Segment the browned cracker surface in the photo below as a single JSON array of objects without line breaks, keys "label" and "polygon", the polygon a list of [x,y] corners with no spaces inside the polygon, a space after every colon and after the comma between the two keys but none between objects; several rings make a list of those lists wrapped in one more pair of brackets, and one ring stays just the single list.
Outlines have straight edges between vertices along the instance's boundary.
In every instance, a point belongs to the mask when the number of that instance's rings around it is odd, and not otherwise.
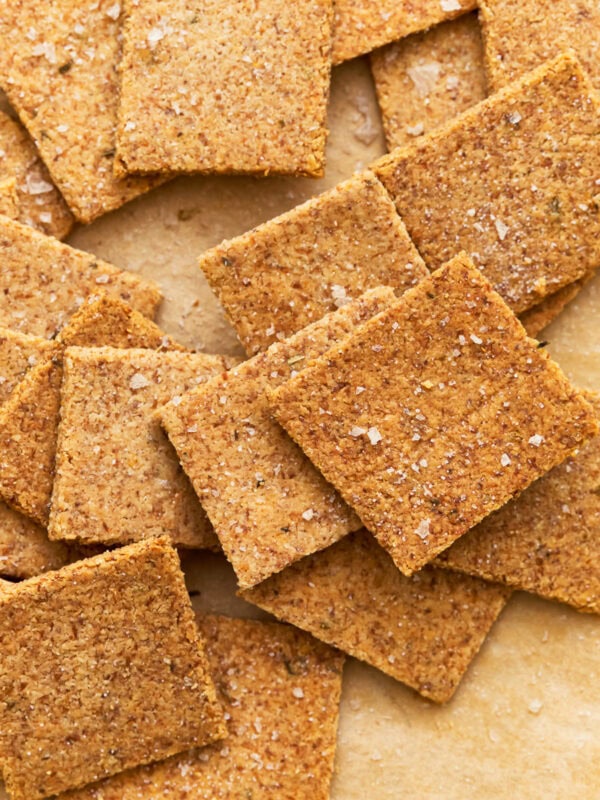
[{"label": "browned cracker surface", "polygon": [[383,285],[392,287],[400,293],[415,284],[428,273],[385,189],[373,175],[367,172],[348,180],[331,190],[237,238],[224,242],[201,256],[200,265],[235,328],[245,349],[252,355],[293,334],[371,288]]},{"label": "browned cracker surface", "polygon": [[371,64],[388,150],[411,143],[415,138],[434,129],[485,98],[486,88],[481,31],[476,14],[472,13],[440,25],[424,33],[415,34],[376,51],[371,55]]},{"label": "browned cracker surface", "polygon": [[592,407],[575,391],[558,368],[524,330],[507,306],[463,253],[404,295],[394,306],[370,320],[348,338],[271,394],[274,415],[355,511],[406,575],[416,571],[470,528],[568,456],[582,442],[598,431]]},{"label": "browned cracker surface", "polygon": [[147,316],[153,316],[161,298],[157,285],[133,273],[118,269],[88,253],[74,249],[25,225],[0,216],[0,261],[2,268],[0,275],[0,325],[51,339],[83,302],[85,298],[100,291],[119,297]]},{"label": "browned cracker surface", "polygon": [[468,253],[515,312],[521,312],[596,268],[600,260],[600,211],[596,200],[600,175],[600,119],[594,91],[575,60],[566,55],[538,69],[521,82],[514,84],[407,148],[400,149],[379,161],[373,168],[389,190],[413,240],[430,268],[437,267],[463,249]]},{"label": "browned cracker surface", "polygon": [[325,317],[284,342],[272,346],[266,353],[258,355],[185,396],[178,406],[169,405],[161,413],[162,423],[213,525],[226,555],[232,564],[242,588],[253,585],[302,557],[329,545],[360,525],[357,518],[272,417],[266,395],[268,390],[279,385],[365,321],[394,302],[392,289],[378,289]]},{"label": "browned cracker surface", "polygon": [[149,763],[223,737],[225,729],[176,552],[164,538],[121,548],[27,581],[0,595],[0,756],[7,789],[14,800],[42,798],[142,764]]},{"label": "browned cracker surface", "polygon": [[89,222],[98,216],[118,207],[156,184],[156,179],[138,178],[117,179],[113,174],[118,98],[117,66],[120,49],[120,6],[118,2],[83,3],[76,0],[18,0],[0,0],[0,34],[3,46],[0,56],[0,83],[35,142],[42,158],[74,215],[82,222]]},{"label": "browned cracker surface", "polygon": [[377,668],[412,687],[425,696],[440,703],[449,700],[511,593],[503,587],[429,566],[407,579],[397,569],[389,556],[365,530],[352,534],[324,551],[307,557],[259,585],[242,593],[243,598]]},{"label": "browned cracker surface", "polygon": [[446,20],[454,18],[477,7],[474,0],[334,0],[333,53],[333,63],[338,63],[369,52],[380,46],[396,41],[416,32],[423,31]]},{"label": "browned cracker surface", "polygon": [[52,183],[48,172],[26,130],[17,122],[0,111],[0,178],[14,178],[16,182],[17,202],[17,219],[36,228],[49,235],[64,238],[69,232],[72,226],[73,218],[59,192]]},{"label": "browned cracker surface", "polygon": [[[441,556],[440,563],[491,580],[495,580],[573,605],[581,610],[600,613],[600,436],[596,436],[571,457],[536,482],[517,498],[487,518]],[[600,418],[600,399],[596,395],[592,400],[596,413]]]},{"label": "browned cracker surface", "polygon": [[183,394],[227,368],[221,356],[136,349],[105,348],[67,348],[64,359],[64,377],[61,393],[61,414],[56,453],[56,467],[49,526],[49,538],[87,543],[117,544],[166,533],[177,545],[200,548],[215,545],[214,533],[168,439],[153,416],[154,410],[167,403],[177,404]]},{"label": "browned cracker surface", "polygon": [[343,656],[296,629],[278,624],[220,617],[205,617],[198,620],[206,642],[206,649],[218,696],[227,716],[229,735],[223,742],[110,778],[95,786],[61,796],[60,800],[146,800],[150,798],[212,800],[328,800],[335,748]]},{"label": "browned cracker surface", "polygon": [[16,187],[16,180],[12,178],[0,181],[0,215],[6,216],[12,219],[18,219],[18,201]]},{"label": "browned cracker surface", "polygon": [[321,176],[324,168],[326,133],[325,120],[330,78],[332,0],[304,0],[300,3],[283,0],[239,0],[233,6],[229,0],[195,0],[183,4],[177,0],[124,0],[125,17],[117,150],[117,159],[129,172],[210,172],[303,174]]},{"label": "browned cracker surface", "polygon": [[600,69],[597,64],[600,53],[600,40],[598,34],[600,26],[600,6],[591,0],[506,0],[482,0],[479,4],[485,42],[486,68],[491,89],[496,90],[517,79],[543,62],[573,47],[596,87],[600,87]]}]

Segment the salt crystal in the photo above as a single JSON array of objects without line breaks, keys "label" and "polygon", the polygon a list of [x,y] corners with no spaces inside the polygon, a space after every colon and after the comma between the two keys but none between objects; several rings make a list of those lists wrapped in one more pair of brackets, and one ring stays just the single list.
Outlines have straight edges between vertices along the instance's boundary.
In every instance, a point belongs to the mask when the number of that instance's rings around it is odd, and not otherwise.
[{"label": "salt crystal", "polygon": [[499,239],[502,241],[504,240],[510,228],[501,221],[497,219],[495,221],[495,225]]},{"label": "salt crystal", "polygon": [[440,4],[443,11],[448,12],[461,10],[461,4],[456,0],[441,0]]},{"label": "salt crystal", "polygon": [[314,511],[311,507],[302,513],[302,516],[304,520],[309,521],[314,517]]},{"label": "salt crystal", "polygon": [[343,286],[334,284],[331,288],[331,293],[336,307],[341,308],[345,306],[351,302],[351,298],[347,297],[345,288]]},{"label": "salt crystal", "polygon": [[29,173],[26,177],[26,191],[28,194],[35,195],[43,194],[53,190],[54,186],[50,183]]},{"label": "salt crystal", "polygon": [[150,383],[145,376],[140,373],[135,373],[131,378],[129,384],[131,389],[135,390],[147,387]]},{"label": "salt crystal", "polygon": [[539,447],[542,443],[544,441],[544,437],[538,434],[534,434],[536,435],[531,436],[528,441],[532,446]]},{"label": "salt crystal", "polygon": [[501,465],[504,467],[508,466],[511,464],[511,460],[508,454],[504,453],[501,457],[500,462],[501,460]]},{"label": "salt crystal", "polygon": [[105,274],[104,275],[100,275],[96,277],[95,282],[98,284],[106,284],[110,281],[109,275]]},{"label": "salt crystal", "polygon": [[413,67],[407,68],[407,73],[415,87],[419,95],[424,96],[428,96],[435,87],[440,75],[440,63],[433,61],[427,63],[419,64]]},{"label": "salt crystal", "polygon": [[293,687],[292,692],[293,696],[299,699],[300,699],[304,697],[304,693],[301,687]]},{"label": "salt crystal", "polygon": [[356,395],[358,395],[365,391],[365,387],[361,386],[358,386],[356,389]]},{"label": "salt crystal", "polygon": [[422,123],[418,123],[413,126],[406,126],[406,131],[408,135],[415,136],[421,136],[424,132],[424,127]]},{"label": "salt crystal", "polygon": [[474,334],[471,334],[470,337],[471,341],[476,344],[479,345],[483,344],[483,340]]},{"label": "salt crystal", "polygon": [[512,112],[508,114],[508,120],[511,124],[516,125],[522,120],[522,115],[518,112]]},{"label": "salt crystal", "polygon": [[115,4],[106,9],[106,15],[113,20],[117,20],[120,15],[121,9],[119,2]]},{"label": "salt crystal", "polygon": [[152,28],[148,34],[147,39],[150,47],[153,47],[160,41],[164,38],[165,34],[164,30],[156,27]]},{"label": "salt crystal", "polygon": [[376,427],[370,427],[367,432],[367,435],[372,445],[375,445],[382,440],[382,436]]},{"label": "salt crystal", "polygon": [[528,710],[533,714],[537,715],[542,710],[543,704],[539,699],[535,699],[530,702],[528,706]]},{"label": "salt crystal", "polygon": [[350,436],[354,437],[358,437],[363,435],[368,432],[367,431],[367,430],[363,428],[358,426],[354,426],[350,431]]},{"label": "salt crystal", "polygon": [[430,532],[430,527],[431,521],[430,519],[426,519],[421,521],[415,531],[415,534],[425,541]]}]

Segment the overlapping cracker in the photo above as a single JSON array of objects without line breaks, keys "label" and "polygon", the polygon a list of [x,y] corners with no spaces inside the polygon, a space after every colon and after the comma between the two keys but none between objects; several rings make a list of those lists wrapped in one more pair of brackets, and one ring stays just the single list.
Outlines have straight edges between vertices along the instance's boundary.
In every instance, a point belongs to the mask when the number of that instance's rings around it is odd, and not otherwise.
[{"label": "overlapping cracker", "polygon": [[[489,580],[494,580],[573,605],[580,610],[600,613],[600,575],[597,567],[600,562],[600,436],[596,436],[575,455],[538,480],[520,496],[487,518],[439,557],[439,563]],[[596,395],[591,398],[596,414],[600,419],[600,398]]]},{"label": "overlapping cracker", "polygon": [[541,303],[528,309],[518,317],[530,336],[537,337],[566,307],[589,281],[595,273],[590,273],[589,275],[564,287],[552,295],[547,296]]},{"label": "overlapping cracker", "polygon": [[598,67],[598,31],[600,27],[600,7],[592,0],[508,0],[482,0],[479,4],[485,43],[486,66],[490,88],[496,90],[519,78],[545,61],[573,47],[596,87],[600,88],[600,71]]},{"label": "overlapping cracker", "polygon": [[0,215],[8,217],[11,219],[18,219],[18,201],[16,187],[16,180],[13,178],[0,181]]},{"label": "overlapping cracker", "polygon": [[107,345],[122,348],[146,348],[166,350],[183,350],[182,346],[177,344],[152,322],[118,299],[103,295],[82,306],[59,333],[56,343],[46,345],[53,350],[31,369],[0,409],[0,496],[14,508],[43,525],[47,525],[54,474],[54,466],[60,406],[60,390],[62,378],[62,353],[66,346],[82,346],[97,347]]},{"label": "overlapping cracker", "polygon": [[64,238],[71,230],[73,218],[59,192],[52,183],[48,172],[26,130],[17,122],[0,111],[0,178],[6,179],[13,178],[16,182],[17,212],[13,218],[17,219],[59,239]]},{"label": "overlapping cracker", "polygon": [[322,175],[325,161],[326,111],[330,78],[332,0],[305,0],[300,4],[281,0],[241,0],[233,7],[228,0],[180,3],[175,0],[126,0],[116,163],[129,172],[196,172]]},{"label": "overlapping cracker", "polygon": [[67,348],[65,354],[55,474],[49,523],[50,539],[77,541],[84,544],[119,544],[165,534],[177,545],[197,548],[214,547],[216,543],[212,529],[168,439],[153,416],[155,409],[169,402],[176,405],[183,394],[227,368],[225,358],[203,354],[103,347],[99,348]]},{"label": "overlapping cracker", "polygon": [[485,98],[486,94],[486,80],[483,62],[483,43],[477,15],[472,13],[437,26],[426,32],[413,35],[374,52],[371,57],[371,64],[388,150],[412,143],[416,137],[429,132]]},{"label": "overlapping cracker", "polygon": [[0,756],[6,787],[14,800],[41,798],[223,738],[226,731],[176,553],[164,538],[109,552],[16,585],[10,592],[0,593]]},{"label": "overlapping cracker", "polygon": [[429,566],[407,579],[400,573],[389,556],[365,530],[354,533],[322,552],[309,556],[259,585],[240,593],[244,599],[309,632],[318,638],[372,665],[436,702],[445,702],[450,699],[510,595],[507,588]]},{"label": "overlapping cracker", "polygon": [[0,4],[0,33],[3,44],[0,60],[0,83],[33,139],[46,166],[72,212],[79,221],[87,223],[146,191],[158,183],[156,178],[116,178],[113,173],[118,100],[117,66],[120,54],[120,3],[83,4],[74,0],[11,1],[3,0]]},{"label": "overlapping cracker", "polygon": [[378,162],[373,169],[391,194],[413,240],[430,268],[436,268],[463,249],[469,252],[476,263],[515,312],[522,312],[594,270],[600,261],[600,212],[597,204],[600,155],[600,118],[597,100],[591,84],[574,58],[564,55],[463,114],[454,121],[419,140],[413,147],[399,149]]},{"label": "overlapping cracker", "polygon": [[161,298],[160,291],[155,284],[133,273],[122,270],[98,259],[91,254],[72,248],[25,225],[0,216],[0,258],[2,265],[0,276],[0,325],[36,335],[52,338],[89,295],[102,291],[125,301],[135,309],[149,317],[153,316]]},{"label": "overlapping cracker", "polygon": [[343,656],[296,629],[278,624],[220,617],[206,617],[197,619],[206,642],[207,653],[219,700],[227,713],[229,736],[223,742],[110,778],[94,786],[62,795],[60,800],[138,800],[152,797],[175,800],[191,795],[198,800],[229,800],[233,798],[315,800],[328,800],[333,767]]},{"label": "overlapping cracker", "polygon": [[392,287],[400,293],[415,284],[428,273],[386,191],[372,173],[366,172],[233,240],[224,242],[201,256],[200,266],[218,297],[247,352],[252,356],[277,341],[288,337],[371,288],[383,285]]},{"label": "overlapping cracker", "polygon": [[335,0],[334,5],[333,47],[332,58],[334,64],[365,54],[381,46],[403,38],[411,34],[426,30],[446,20],[452,19],[474,9],[477,4],[472,0],[396,0]]},{"label": "overlapping cracker", "polygon": [[481,520],[564,459],[581,443],[595,434],[598,428],[591,406],[577,392],[534,340],[529,339],[518,320],[464,253],[405,294],[396,305],[366,323],[340,345],[271,393],[273,414],[355,511],[406,575],[412,574]]}]

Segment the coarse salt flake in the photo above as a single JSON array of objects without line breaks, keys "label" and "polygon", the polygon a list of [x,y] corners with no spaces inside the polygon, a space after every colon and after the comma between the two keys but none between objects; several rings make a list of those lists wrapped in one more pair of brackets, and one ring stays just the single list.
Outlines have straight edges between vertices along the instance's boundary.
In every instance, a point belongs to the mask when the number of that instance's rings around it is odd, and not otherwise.
[{"label": "coarse salt flake", "polygon": [[424,540],[429,536],[430,530],[431,520],[428,518],[421,521],[418,526],[415,530],[415,534]]},{"label": "coarse salt flake", "polygon": [[299,699],[305,698],[304,697],[304,693],[301,687],[293,687],[292,692],[293,696]]},{"label": "coarse salt flake", "polygon": [[144,388],[150,385],[150,383],[146,377],[140,373],[135,373],[131,378],[129,382],[130,388],[134,390]]},{"label": "coarse salt flake", "polygon": [[510,457],[505,452],[501,457],[500,461],[502,466],[504,467],[508,466],[512,463]]},{"label": "coarse salt flake", "polygon": [[121,9],[120,3],[116,3],[106,9],[106,15],[113,20],[117,20],[120,15]]},{"label": "coarse salt flake", "polygon": [[165,35],[165,31],[162,29],[157,27],[153,27],[149,32],[147,38],[150,47],[154,47],[157,43],[163,39]]},{"label": "coarse salt flake", "polygon": [[528,441],[532,446],[538,447],[543,443],[544,439],[544,437],[539,434],[535,434],[530,437]]},{"label": "coarse salt flake", "polygon": [[354,437],[358,437],[363,435],[367,433],[367,429],[357,426],[353,426],[353,427],[350,431],[350,436]]},{"label": "coarse salt flake", "polygon": [[501,221],[497,219],[495,221],[495,225],[498,236],[501,241],[504,241],[509,230],[509,227]]},{"label": "coarse salt flake", "polygon": [[456,0],[441,0],[440,4],[443,11],[448,12],[461,10],[461,4]]},{"label": "coarse salt flake", "polygon": [[345,306],[351,302],[351,298],[347,297],[346,290],[342,285],[333,284],[331,288],[331,292],[334,303],[337,308],[341,308]]},{"label": "coarse salt flake", "polygon": [[367,432],[367,435],[372,445],[375,445],[381,441],[382,437],[380,433],[376,427],[370,427]]},{"label": "coarse salt flake", "polygon": [[311,507],[302,513],[302,516],[304,520],[309,521],[313,519],[314,515],[314,511]]},{"label": "coarse salt flake", "polygon": [[436,85],[439,78],[441,66],[438,62],[434,61],[416,65],[407,69],[407,74],[415,87],[419,95],[424,96],[429,95]]},{"label": "coarse salt flake", "polygon": [[507,115],[508,120],[511,124],[516,125],[522,120],[522,115],[518,112],[512,112]]},{"label": "coarse salt flake", "polygon": [[418,123],[413,126],[406,126],[406,131],[408,135],[415,136],[421,136],[424,132],[424,126],[422,123]]},{"label": "coarse salt flake", "polygon": [[483,344],[483,340],[474,334],[471,334],[470,337],[471,341],[475,344],[479,345]]}]

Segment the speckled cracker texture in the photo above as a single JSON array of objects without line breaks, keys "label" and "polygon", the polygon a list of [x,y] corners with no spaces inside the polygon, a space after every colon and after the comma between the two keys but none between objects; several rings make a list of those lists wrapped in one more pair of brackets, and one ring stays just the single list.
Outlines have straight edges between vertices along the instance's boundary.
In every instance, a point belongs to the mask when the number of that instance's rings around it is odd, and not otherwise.
[{"label": "speckled cracker texture", "polygon": [[64,359],[64,378],[61,393],[61,413],[56,456],[56,467],[49,526],[49,538],[87,543],[117,544],[165,534],[177,545],[200,548],[215,545],[214,533],[167,438],[152,415],[157,408],[169,402],[177,404],[184,393],[227,368],[221,356],[135,349],[106,348],[67,348]]},{"label": "speckled cracker texture", "polygon": [[0,57],[0,83],[33,139],[45,164],[71,210],[79,221],[87,223],[155,186],[158,179],[138,178],[117,179],[113,174],[118,98],[117,66],[120,53],[120,3],[73,0],[0,0],[0,34],[3,45]]},{"label": "speckled cracker texture", "polygon": [[446,20],[452,19],[474,9],[477,4],[472,0],[401,0],[335,0],[334,5],[335,10],[333,36],[333,49],[332,56],[334,64],[365,54],[379,47],[403,38],[411,34],[426,30]]},{"label": "speckled cracker texture", "polygon": [[510,86],[411,146],[398,150],[378,162],[373,168],[390,192],[413,240],[429,267],[435,269],[462,249],[470,253],[472,258],[515,312],[522,312],[596,268],[600,260],[600,217],[597,182],[600,178],[600,119],[595,93],[576,60],[566,55],[540,68],[520,82]]},{"label": "speckled cracker texture", "polygon": [[252,355],[293,334],[371,288],[383,285],[392,287],[400,293],[415,284],[428,273],[385,189],[370,172],[354,177],[331,190],[237,238],[224,242],[201,256],[200,266],[224,308],[245,349]]},{"label": "speckled cracker texture", "polygon": [[486,516],[567,457],[581,443],[596,433],[597,425],[592,407],[576,392],[558,368],[527,334],[507,306],[463,253],[404,295],[395,306],[379,314],[301,373],[271,393],[273,414],[355,511],[406,575],[412,574]]},{"label": "speckled cracker texture", "polygon": [[297,629],[278,624],[220,617],[205,617],[198,620],[205,639],[208,658],[220,701],[227,715],[229,735],[225,741],[157,764],[121,774],[88,788],[61,796],[60,800],[146,800],[151,797],[173,800],[192,796],[196,800],[328,800],[334,759],[343,656]]},{"label": "speckled cracker texture", "polygon": [[93,255],[75,249],[20,223],[0,217],[0,261],[2,265],[0,276],[0,325],[51,339],[88,296],[101,291],[120,298],[145,315],[152,318],[162,297],[155,284],[133,273],[122,270],[98,259]]},{"label": "speckled cracker texture", "polygon": [[388,150],[412,143],[416,137],[433,130],[482,100],[486,97],[486,80],[483,59],[483,42],[476,13],[472,13],[440,25],[426,32],[413,35],[375,51],[371,57],[371,64]]},{"label": "speckled cracker texture", "polygon": [[519,78],[545,61],[573,47],[596,87],[600,89],[600,70],[598,66],[598,31],[600,27],[600,6],[591,0],[491,0],[482,0],[479,4],[485,42],[486,65],[490,87],[496,90]]},{"label": "speckled cracker texture", "polygon": [[13,178],[0,181],[0,215],[8,217],[11,219],[18,219],[18,201],[16,187],[16,180]]},{"label": "speckled cracker texture", "polygon": [[17,213],[15,218],[38,229],[44,233],[63,239],[72,228],[73,218],[59,192],[51,181],[49,174],[26,130],[17,122],[0,111],[0,179],[14,178],[16,182]]},{"label": "speckled cracker texture", "polygon": [[13,800],[36,800],[133,767],[149,763],[216,740],[226,735],[223,719],[176,554],[165,538],[118,549],[27,581],[0,595],[0,755],[6,786]]},{"label": "speckled cracker texture", "polygon": [[[600,436],[596,436],[575,455],[538,480],[520,496],[486,519],[440,556],[440,563],[490,580],[494,580],[573,605],[580,610],[600,613],[600,576],[597,569],[600,559]],[[600,399],[595,395],[592,400],[596,413],[600,419]]]},{"label": "speckled cracker texture", "polygon": [[309,632],[318,638],[372,665],[436,702],[444,702],[450,699],[506,602],[510,589],[429,566],[407,579],[397,569],[389,556],[365,530],[352,534],[324,551],[307,557],[261,584],[240,594],[244,599]]},{"label": "speckled cracker texture", "polygon": [[359,520],[272,417],[266,396],[269,389],[275,388],[375,314],[392,305],[395,299],[391,289],[373,290],[344,308],[325,317],[284,342],[272,346],[266,353],[258,355],[185,396],[178,406],[169,405],[161,413],[162,423],[214,527],[225,553],[235,570],[240,586],[245,587],[255,584],[309,553],[322,549],[360,526]]},{"label": "speckled cracker texture", "polygon": [[325,161],[326,111],[330,78],[332,0],[303,0],[302,4],[283,0],[240,0],[233,6],[229,0],[196,0],[184,3],[173,0],[124,0],[125,17],[117,150],[118,163],[129,172],[196,172],[322,175]]}]

